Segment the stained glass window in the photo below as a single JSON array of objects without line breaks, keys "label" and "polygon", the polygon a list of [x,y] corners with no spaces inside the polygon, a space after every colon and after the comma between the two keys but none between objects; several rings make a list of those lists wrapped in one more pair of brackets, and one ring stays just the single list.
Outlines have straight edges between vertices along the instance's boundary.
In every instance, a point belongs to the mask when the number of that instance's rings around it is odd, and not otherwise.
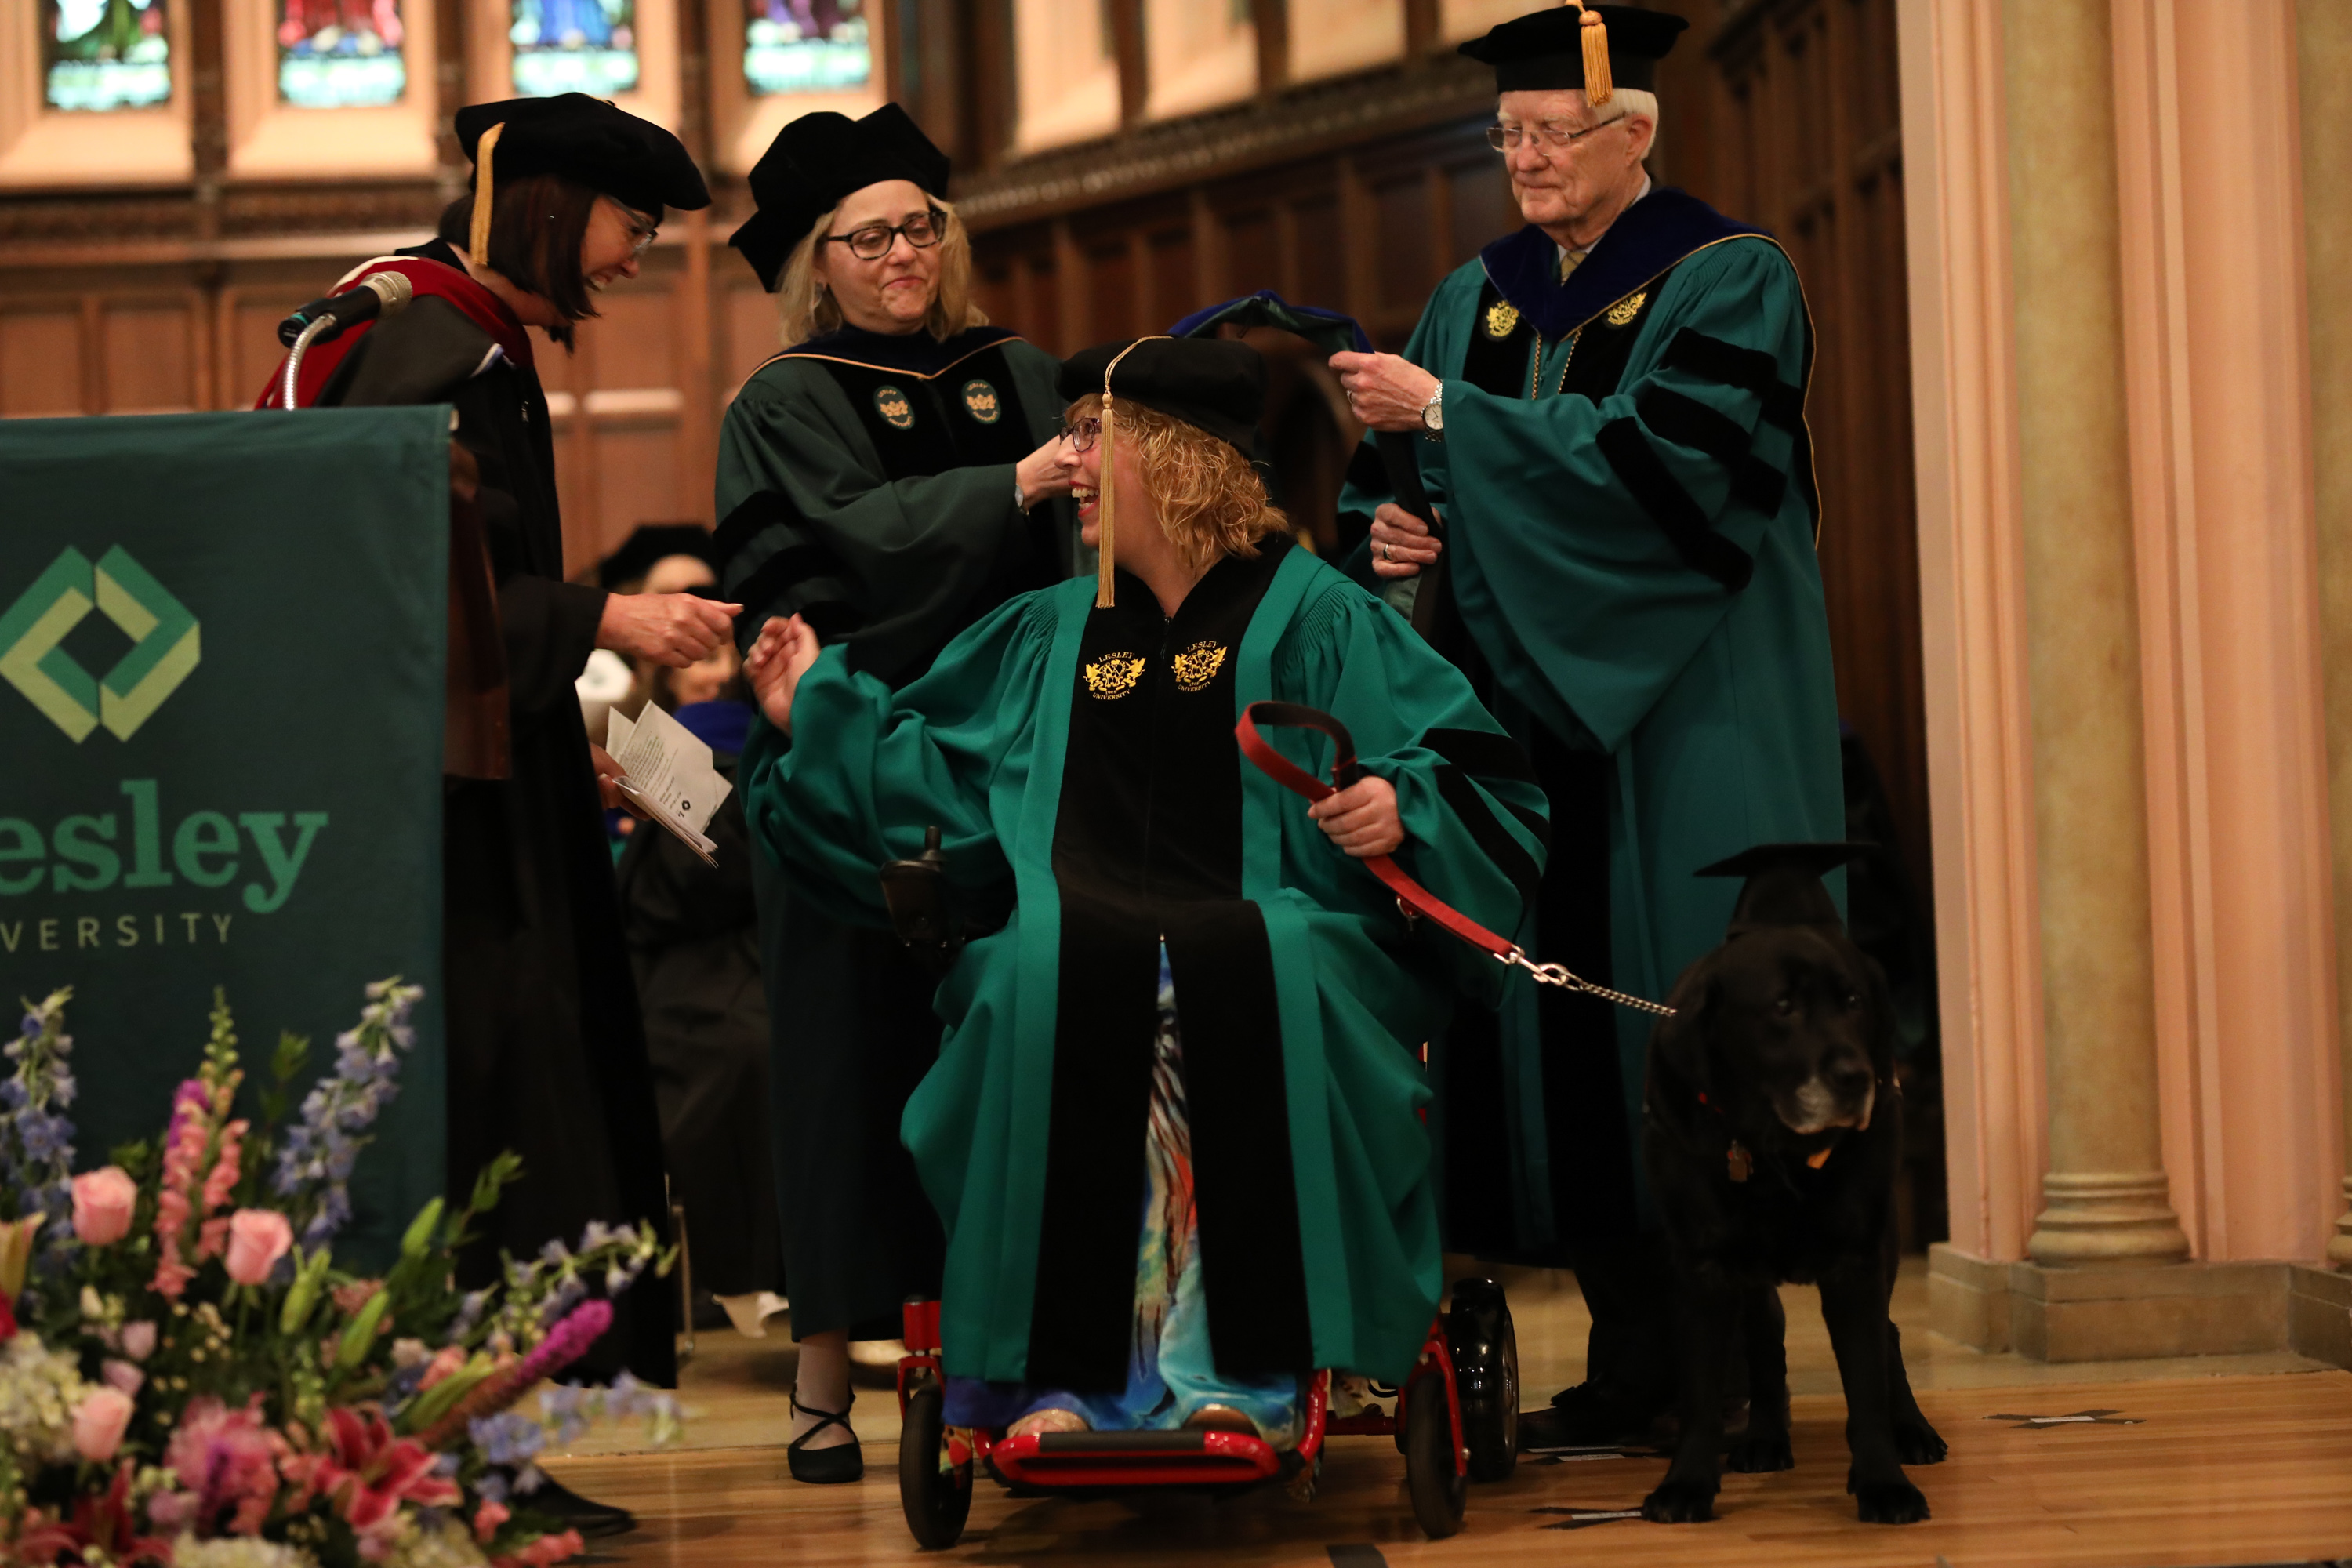
[{"label": "stained glass window", "polygon": [[512,79],[517,93],[547,96],[574,90],[603,98],[635,89],[639,80],[633,0],[512,0],[509,36],[513,46]]},{"label": "stained glass window", "polygon": [[754,94],[831,91],[865,86],[870,77],[871,64],[865,0],[748,0],[744,67],[747,83]]},{"label": "stained glass window", "polygon": [[406,85],[400,0],[280,0],[278,86],[282,100],[299,107],[331,108],[386,105],[400,100]]},{"label": "stained glass window", "polygon": [[90,110],[145,108],[168,102],[172,92],[165,0],[46,0],[41,9],[46,104],[56,109]]}]

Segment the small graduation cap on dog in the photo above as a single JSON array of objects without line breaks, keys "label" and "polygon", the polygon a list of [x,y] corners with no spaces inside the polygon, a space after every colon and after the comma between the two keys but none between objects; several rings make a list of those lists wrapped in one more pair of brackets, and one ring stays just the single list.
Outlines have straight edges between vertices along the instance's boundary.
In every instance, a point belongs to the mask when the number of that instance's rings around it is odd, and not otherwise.
[{"label": "small graduation cap on dog", "polygon": [[1816,926],[1843,930],[1843,921],[1822,878],[1876,846],[1861,841],[1765,843],[1697,869],[1696,877],[1745,878],[1728,928],[1730,937],[1764,928]]}]

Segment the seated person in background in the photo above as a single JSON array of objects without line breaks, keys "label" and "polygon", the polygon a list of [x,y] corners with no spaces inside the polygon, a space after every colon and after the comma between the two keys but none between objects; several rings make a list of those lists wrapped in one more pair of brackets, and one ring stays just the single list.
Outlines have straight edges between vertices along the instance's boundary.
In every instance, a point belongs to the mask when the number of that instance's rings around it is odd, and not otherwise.
[{"label": "seated person in background", "polygon": [[[1102,574],[1015,597],[950,644],[928,674],[895,694],[794,619],[767,625],[746,662],[763,714],[744,752],[742,797],[752,827],[802,891],[845,919],[884,920],[876,870],[941,827],[954,896],[997,930],[962,948],[935,1002],[948,1029],[939,1061],[908,1104],[902,1132],[950,1238],[941,1320],[950,1423],[1033,1430],[1216,1425],[1294,1440],[1302,1374],[1327,1366],[1402,1382],[1414,1363],[1442,1283],[1420,1045],[1444,1026],[1459,988],[1491,996],[1505,977],[1491,962],[1406,925],[1386,888],[1353,858],[1402,850],[1412,874],[1486,924],[1513,930],[1541,864],[1542,800],[1525,763],[1456,673],[1386,606],[1298,547],[1248,462],[1266,374],[1257,353],[1236,342],[1152,339],[1088,350],[1063,367],[1064,465]],[[1327,710],[1351,729],[1370,776],[1311,808],[1245,766],[1233,733],[1242,706],[1265,699]],[[1284,734],[1304,765],[1328,764],[1328,745]]]},{"label": "seated person in background", "polygon": [[[761,971],[750,844],[740,791],[722,801],[705,829],[718,847],[713,868],[669,833],[639,824],[617,862],[624,928],[644,1013],[672,1201],[682,1206],[693,1284],[717,1297],[740,1331],[758,1336],[763,1317],[782,1308],[783,1268],[768,1121],[768,1012]],[[648,697],[712,749],[715,766],[731,782],[753,711],[732,644],[722,642],[694,666],[652,669]],[[686,556],[658,563],[646,581],[648,592],[674,564],[706,567]]]}]

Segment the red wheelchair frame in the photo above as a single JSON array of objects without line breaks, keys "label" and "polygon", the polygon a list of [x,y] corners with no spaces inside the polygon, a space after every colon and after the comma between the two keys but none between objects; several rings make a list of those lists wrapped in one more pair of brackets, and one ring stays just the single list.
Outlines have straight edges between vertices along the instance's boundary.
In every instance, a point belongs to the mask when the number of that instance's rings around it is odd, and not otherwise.
[{"label": "red wheelchair frame", "polygon": [[[1281,1482],[1301,1501],[1312,1496],[1326,1439],[1333,1436],[1390,1436],[1405,1455],[1409,1492],[1417,1521],[1433,1540],[1451,1535],[1462,1526],[1468,1479],[1507,1476],[1516,1459],[1517,1347],[1499,1288],[1479,1281],[1494,1296],[1486,1335],[1497,1385],[1486,1394],[1503,1412],[1475,1455],[1452,1342],[1463,1331],[1443,1313],[1433,1321],[1412,1375],[1395,1395],[1393,1413],[1372,1410],[1335,1419],[1328,1415],[1330,1373],[1318,1372],[1307,1389],[1301,1437],[1294,1448],[1280,1451],[1254,1434],[1217,1430],[1061,1432],[1005,1436],[1003,1430],[948,1427],[944,1422],[945,1375],[940,1355],[939,1302],[909,1301],[903,1312],[904,1355],[897,1372],[901,1416],[900,1483],[902,1507],[919,1546],[936,1550],[955,1544],[968,1514],[975,1475],[982,1466],[1003,1484],[1022,1491],[1082,1494],[1159,1487],[1199,1488],[1223,1493]],[[1470,1281],[1456,1287],[1457,1305]]]}]

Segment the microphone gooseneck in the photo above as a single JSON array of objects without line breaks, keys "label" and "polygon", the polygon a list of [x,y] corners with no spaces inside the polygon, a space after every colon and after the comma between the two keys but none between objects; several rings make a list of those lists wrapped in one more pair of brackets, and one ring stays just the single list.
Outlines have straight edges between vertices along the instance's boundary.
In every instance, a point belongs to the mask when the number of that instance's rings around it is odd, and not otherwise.
[{"label": "microphone gooseneck", "polygon": [[385,271],[373,274],[349,291],[313,301],[288,316],[279,325],[278,334],[289,349],[282,378],[281,405],[289,412],[296,408],[300,361],[314,342],[331,341],[352,326],[366,321],[388,317],[404,308],[415,296],[410,279],[400,272]]}]

